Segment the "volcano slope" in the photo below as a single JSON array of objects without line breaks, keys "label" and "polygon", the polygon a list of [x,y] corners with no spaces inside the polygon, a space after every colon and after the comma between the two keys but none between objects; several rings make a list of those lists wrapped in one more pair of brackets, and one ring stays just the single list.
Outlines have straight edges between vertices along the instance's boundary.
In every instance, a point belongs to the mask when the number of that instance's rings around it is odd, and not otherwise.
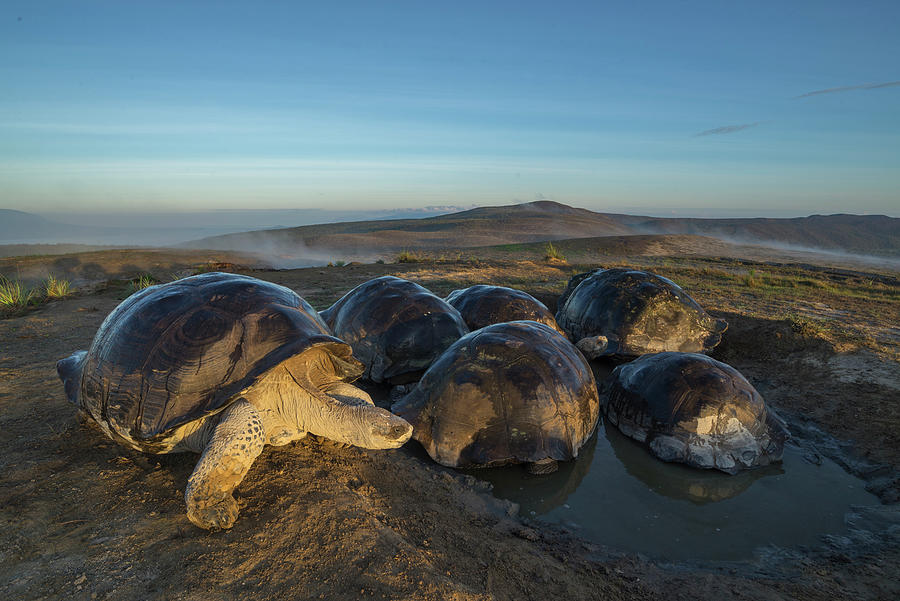
[{"label": "volcano slope", "polygon": [[[900,549],[896,526],[825,540],[817,548],[773,550],[745,563],[685,563],[652,561],[579,539],[578,533],[519,516],[515,504],[495,498],[476,478],[434,465],[414,443],[390,452],[343,449],[323,440],[304,440],[282,448],[267,447],[237,492],[242,514],[233,529],[213,534],[193,527],[185,516],[182,494],[196,455],[147,456],[116,445],[89,424],[79,423],[55,374],[55,360],[87,347],[102,320],[127,294],[126,282],[115,282],[0,319],[0,462],[4,474],[0,487],[0,597],[11,599],[411,599],[784,599],[886,599],[900,596]],[[738,367],[795,428],[821,436],[820,448],[866,479],[869,488],[881,497],[885,515],[895,515],[898,501],[900,359],[900,285],[893,274],[672,256],[648,256],[610,260],[602,264],[643,267],[675,280],[717,316],[725,316],[731,325],[715,356]],[[357,265],[279,271],[247,270],[248,274],[292,287],[320,310],[362,281],[388,274],[409,278],[442,295],[456,288],[483,282],[528,290],[552,308],[570,275],[597,266],[475,259],[461,261]],[[373,390],[378,402],[387,403],[385,390]]]},{"label": "volcano slope", "polygon": [[420,219],[362,221],[263,230],[210,237],[184,243],[184,248],[262,252],[274,256],[334,256],[346,260],[359,260],[405,249],[418,248],[437,250],[460,249],[502,244],[515,244],[577,238],[651,235],[675,235],[714,238],[721,242],[743,245],[753,244],[793,251],[813,248],[834,253],[874,255],[896,259],[900,256],[900,219],[877,215],[819,215],[788,219],[708,219],[662,218],[596,212],[551,201],[537,201],[515,205],[482,207],[461,212]]}]

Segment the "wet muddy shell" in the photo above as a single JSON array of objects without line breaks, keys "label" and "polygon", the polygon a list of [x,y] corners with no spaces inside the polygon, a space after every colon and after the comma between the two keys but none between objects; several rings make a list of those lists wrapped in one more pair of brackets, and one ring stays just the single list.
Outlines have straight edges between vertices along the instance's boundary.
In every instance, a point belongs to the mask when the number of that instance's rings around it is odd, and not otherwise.
[{"label": "wet muddy shell", "polygon": [[672,281],[660,276],[641,271],[617,268],[578,274],[571,279],[559,302],[556,320],[574,342],[584,349],[580,341],[600,336],[605,340],[605,348],[597,348],[590,358],[609,355],[632,356],[665,351],[704,352],[711,350],[719,343],[727,325],[726,321],[712,318],[694,300]]},{"label": "wet muddy shell", "polygon": [[416,379],[442,353],[469,330],[457,310],[418,284],[391,275],[370,280],[356,287],[320,314],[334,335],[351,345],[354,356],[365,365],[364,377],[376,382],[392,381],[401,384],[405,378]]},{"label": "wet muddy shell", "polygon": [[550,311],[544,304],[525,292],[506,287],[487,285],[476,285],[468,288],[455,290],[448,295],[445,300],[459,311],[469,328],[474,330],[494,324],[519,320],[530,320],[542,323],[564,334]]},{"label": "wet muddy shell", "polygon": [[79,387],[70,392],[80,395],[81,405],[113,436],[119,436],[152,453],[155,443],[182,425],[218,412],[234,401],[237,394],[278,363],[314,347],[324,347],[343,360],[336,363],[347,381],[358,378],[363,367],[351,357],[351,348],[331,335],[313,308],[294,292],[284,287],[246,276],[212,272],[146,288],[128,297],[109,314],[99,329],[86,356]]},{"label": "wet muddy shell", "polygon": [[733,367],[701,354],[666,352],[643,356],[614,370],[609,380],[608,396],[604,401],[604,410],[608,420],[624,434],[647,445],[652,453],[664,461],[681,462],[695,467],[716,469],[733,474],[743,469],[765,465],[781,460],[784,443],[789,436],[784,422],[769,408],[754,387]]},{"label": "wet muddy shell", "polygon": [[599,400],[596,385],[588,363],[577,349],[554,329],[532,321],[517,321],[489,326],[471,333],[453,344],[429,369],[410,393],[393,405],[392,411],[414,425],[413,437],[420,442],[436,462],[453,467],[485,467],[516,463],[534,463],[545,459],[562,460],[573,459],[594,430],[599,416]]}]

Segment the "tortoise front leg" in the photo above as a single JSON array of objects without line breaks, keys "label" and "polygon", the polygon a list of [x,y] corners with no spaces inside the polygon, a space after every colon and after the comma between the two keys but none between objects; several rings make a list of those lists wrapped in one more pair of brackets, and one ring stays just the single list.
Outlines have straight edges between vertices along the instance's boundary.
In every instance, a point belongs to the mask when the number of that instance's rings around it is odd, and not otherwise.
[{"label": "tortoise front leg", "polygon": [[231,493],[241,482],[255,460],[262,451],[266,438],[262,421],[256,409],[248,402],[242,399],[234,403],[220,414],[219,420],[189,480],[185,493],[188,518],[196,525],[204,529],[230,528],[236,520],[239,508]]}]

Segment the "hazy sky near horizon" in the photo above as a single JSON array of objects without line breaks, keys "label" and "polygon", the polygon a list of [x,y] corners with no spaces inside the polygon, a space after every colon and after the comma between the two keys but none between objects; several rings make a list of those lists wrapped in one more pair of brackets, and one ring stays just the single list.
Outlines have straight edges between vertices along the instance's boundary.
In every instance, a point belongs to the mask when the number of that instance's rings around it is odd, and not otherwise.
[{"label": "hazy sky near horizon", "polygon": [[900,214],[900,3],[831,1],[682,2],[659,0],[650,2],[137,2],[3,2],[0,22],[0,207],[39,212],[310,208],[345,209],[501,204],[545,198],[596,210],[777,215],[844,212]]}]

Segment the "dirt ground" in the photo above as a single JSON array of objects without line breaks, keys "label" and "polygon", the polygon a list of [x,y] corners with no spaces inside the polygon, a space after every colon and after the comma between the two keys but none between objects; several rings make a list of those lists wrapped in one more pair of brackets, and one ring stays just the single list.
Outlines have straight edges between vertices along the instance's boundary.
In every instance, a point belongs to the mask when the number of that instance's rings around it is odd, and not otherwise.
[{"label": "dirt ground", "polygon": [[[521,518],[514,504],[494,498],[480,480],[434,464],[414,442],[394,451],[343,449],[326,441],[304,440],[286,447],[266,448],[237,492],[242,513],[232,530],[210,533],[196,528],[186,519],[182,495],[196,455],[150,456],[131,451],[108,440],[94,427],[78,422],[55,373],[55,361],[88,346],[103,318],[124,296],[124,285],[45,304],[20,316],[0,320],[0,597],[7,599],[446,599],[450,600],[595,599],[900,599],[900,521],[898,517],[900,450],[900,369],[896,362],[864,346],[838,348],[783,321],[752,316],[698,295],[731,325],[715,356],[736,366],[788,420],[793,431],[864,479],[885,504],[859,515],[849,535],[825,539],[818,548],[772,550],[752,561],[729,563],[657,562],[585,541],[565,529]],[[250,273],[292,287],[320,310],[355,285],[378,275],[395,274],[412,279],[441,294],[467,283],[498,282],[527,289],[550,305],[572,271],[559,265],[488,263],[481,264],[369,265]],[[838,317],[852,319],[852,310]]]}]

